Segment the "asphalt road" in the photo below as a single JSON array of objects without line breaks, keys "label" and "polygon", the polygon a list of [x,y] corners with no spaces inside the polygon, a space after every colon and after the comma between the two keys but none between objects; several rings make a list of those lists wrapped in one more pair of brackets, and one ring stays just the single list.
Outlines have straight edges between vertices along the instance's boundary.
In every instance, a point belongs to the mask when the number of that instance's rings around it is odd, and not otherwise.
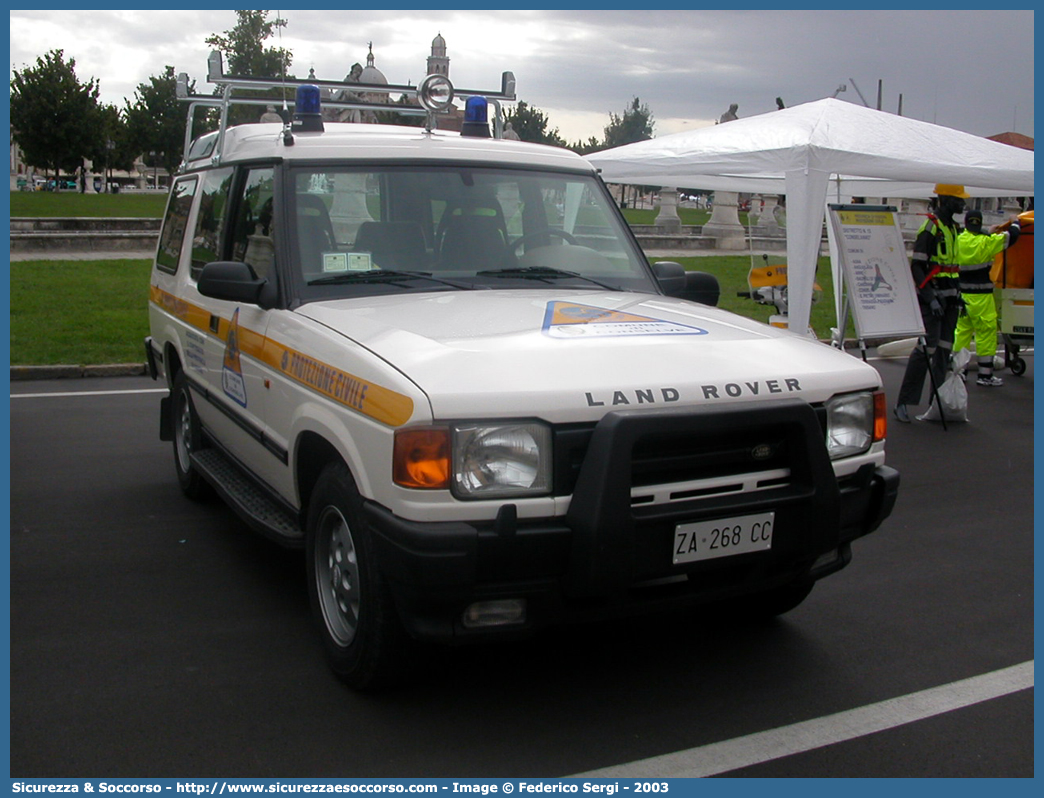
[{"label": "asphalt road", "polygon": [[[1033,359],[1026,374],[995,390],[969,385],[971,424],[891,424],[888,462],[901,471],[903,481],[895,513],[877,533],[856,543],[852,565],[819,584],[808,601],[784,619],[765,626],[732,628],[690,614],[559,629],[527,642],[439,651],[426,658],[416,680],[393,693],[367,698],[345,689],[328,673],[309,616],[302,559],[253,535],[220,502],[191,503],[178,492],[169,445],[158,441],[158,385],[143,377],[14,383],[11,402],[11,775],[15,777],[559,777],[618,766],[627,775],[656,770],[663,756],[697,757],[713,745],[776,729],[782,735],[845,711],[882,715],[879,704],[940,688],[966,694],[962,681],[1033,661]],[[1030,687],[781,758],[766,755],[722,775],[756,777],[1024,777],[1033,775],[1033,691]],[[894,397],[904,362],[877,362]]]}]

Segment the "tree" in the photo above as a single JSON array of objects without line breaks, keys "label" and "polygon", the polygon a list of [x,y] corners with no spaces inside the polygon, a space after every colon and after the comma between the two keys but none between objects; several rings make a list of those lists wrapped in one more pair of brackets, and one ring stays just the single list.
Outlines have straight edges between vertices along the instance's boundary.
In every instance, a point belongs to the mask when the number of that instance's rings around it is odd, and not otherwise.
[{"label": "tree", "polygon": [[267,10],[236,10],[238,20],[236,26],[222,34],[213,34],[205,40],[206,44],[221,51],[226,61],[226,68],[229,74],[274,78],[283,77],[292,62],[292,52],[283,48],[265,48],[264,43],[278,29],[286,26],[286,20],[277,18],[269,21]]},{"label": "tree", "polygon": [[640,103],[639,97],[634,97],[630,107],[624,111],[623,116],[618,116],[614,113],[610,113],[610,123],[604,130],[604,145],[606,149],[653,138],[654,121],[651,112],[646,104]]},{"label": "tree", "polygon": [[548,131],[547,127],[549,123],[547,115],[537,108],[530,106],[525,101],[521,101],[504,115],[505,125],[510,122],[514,130],[522,141],[545,144],[561,147],[567,146],[565,140],[560,136],[557,128]]},{"label": "tree", "polygon": [[575,142],[569,145],[569,149],[581,155],[584,155],[605,149],[605,143],[600,141],[592,135],[586,142],[580,141]]},{"label": "tree", "polygon": [[37,58],[35,66],[14,71],[10,86],[10,120],[13,138],[21,148],[27,163],[54,172],[56,177],[62,170],[72,172],[79,168],[91,151],[100,121],[98,104],[99,88],[95,78],[81,84],[75,73],[75,59],[65,60],[63,50],[57,49]]},{"label": "tree", "polygon": [[95,171],[104,170],[106,182],[110,182],[112,169],[116,169],[129,171],[133,165],[134,158],[139,152],[132,143],[128,126],[118,106],[106,104],[99,107],[100,122],[97,137],[93,143],[90,155]]},{"label": "tree", "polygon": [[[268,20],[269,10],[236,10],[237,22],[234,28],[221,34],[213,34],[205,40],[206,44],[222,53],[225,63],[225,71],[231,75],[241,75],[262,78],[292,77],[288,72],[292,59],[292,52],[279,46],[266,48],[264,43],[279,29],[286,26],[286,20],[278,18]],[[248,106],[240,106],[229,109],[229,124],[239,124],[258,121],[261,110]],[[239,92],[240,96],[262,96],[282,97],[280,90],[267,91]]]},{"label": "tree", "polygon": [[125,111],[129,140],[137,154],[145,153],[148,166],[161,166],[173,175],[183,158],[185,127],[188,105],[178,101],[176,95],[176,78],[173,66],[168,65],[161,76],[150,76],[148,83],[140,83],[135,91],[134,103],[128,100]]}]

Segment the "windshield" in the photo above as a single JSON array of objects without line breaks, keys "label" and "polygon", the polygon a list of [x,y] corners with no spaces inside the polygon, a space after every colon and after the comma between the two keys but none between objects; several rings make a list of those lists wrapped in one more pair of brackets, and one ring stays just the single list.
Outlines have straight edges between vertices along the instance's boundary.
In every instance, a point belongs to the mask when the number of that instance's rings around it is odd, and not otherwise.
[{"label": "windshield", "polygon": [[626,227],[602,186],[593,176],[495,168],[424,166],[393,166],[364,169],[320,167],[292,168],[293,270],[299,296],[306,300],[409,291],[477,290],[495,288],[570,287],[657,292],[642,255],[626,232]]}]

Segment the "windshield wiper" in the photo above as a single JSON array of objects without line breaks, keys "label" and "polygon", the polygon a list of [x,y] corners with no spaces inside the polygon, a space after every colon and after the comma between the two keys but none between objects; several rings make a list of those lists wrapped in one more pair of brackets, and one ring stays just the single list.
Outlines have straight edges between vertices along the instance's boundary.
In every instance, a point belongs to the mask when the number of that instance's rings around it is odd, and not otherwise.
[{"label": "windshield wiper", "polygon": [[407,280],[421,279],[459,289],[468,290],[474,290],[475,286],[432,276],[430,273],[379,269],[373,269],[364,271],[343,272],[309,281],[308,286],[356,283],[379,283],[400,284]]},{"label": "windshield wiper", "polygon": [[621,287],[613,285],[579,273],[548,267],[538,266],[536,267],[518,267],[484,271],[478,272],[478,276],[488,276],[527,279],[538,279],[550,282],[555,279],[563,279],[572,278],[586,281],[611,291],[624,291]]}]

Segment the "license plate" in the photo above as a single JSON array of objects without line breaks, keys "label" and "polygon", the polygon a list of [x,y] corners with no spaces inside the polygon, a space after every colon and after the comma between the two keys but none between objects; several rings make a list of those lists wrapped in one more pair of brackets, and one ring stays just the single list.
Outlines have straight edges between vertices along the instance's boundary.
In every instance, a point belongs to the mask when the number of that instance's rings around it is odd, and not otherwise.
[{"label": "license plate", "polygon": [[673,564],[681,564],[771,549],[774,520],[774,512],[708,521],[681,524],[676,527],[674,545]]}]

